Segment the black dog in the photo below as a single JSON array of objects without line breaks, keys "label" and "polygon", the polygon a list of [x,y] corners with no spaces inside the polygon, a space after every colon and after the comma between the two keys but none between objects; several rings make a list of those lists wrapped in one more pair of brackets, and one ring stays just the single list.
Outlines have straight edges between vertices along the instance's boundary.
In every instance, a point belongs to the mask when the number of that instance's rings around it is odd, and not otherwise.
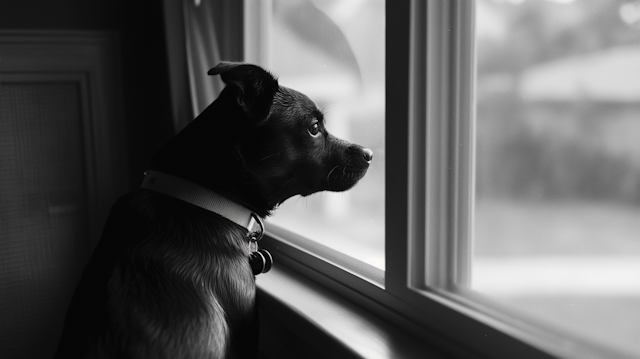
[{"label": "black dog", "polygon": [[320,191],[343,191],[352,187],[366,172],[372,157],[372,151],[331,136],[325,129],[322,112],[305,95],[280,85],[271,74],[254,65],[224,62],[210,70],[209,75],[220,75],[226,86],[216,101],[158,152],[153,159],[153,170],[148,173],[142,188],[120,198],[112,209],[100,242],[84,271],[69,308],[56,358],[247,358],[255,356],[257,349],[256,313],[254,309],[255,277],[247,257],[256,250],[255,238],[263,230],[249,222],[259,222],[279,204],[295,195],[308,195]]}]

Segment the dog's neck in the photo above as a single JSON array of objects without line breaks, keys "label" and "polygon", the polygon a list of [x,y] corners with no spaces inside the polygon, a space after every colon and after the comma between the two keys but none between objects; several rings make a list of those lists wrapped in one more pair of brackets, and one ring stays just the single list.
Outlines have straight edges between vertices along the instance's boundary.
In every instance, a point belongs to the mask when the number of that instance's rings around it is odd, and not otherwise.
[{"label": "dog's neck", "polygon": [[177,177],[158,171],[146,171],[144,179],[141,188],[152,190],[181,200],[215,213],[247,229],[249,235],[263,236],[264,231],[264,225],[261,217],[254,212],[210,190],[199,185]]}]

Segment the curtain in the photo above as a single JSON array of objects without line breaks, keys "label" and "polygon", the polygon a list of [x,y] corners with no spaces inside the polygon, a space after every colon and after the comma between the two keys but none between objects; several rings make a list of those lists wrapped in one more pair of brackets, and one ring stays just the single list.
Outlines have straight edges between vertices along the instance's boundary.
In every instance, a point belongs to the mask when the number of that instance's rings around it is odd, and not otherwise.
[{"label": "curtain", "polygon": [[165,14],[167,43],[172,91],[172,101],[175,130],[179,131],[208,106],[218,96],[224,85],[218,76],[208,76],[207,71],[222,60],[239,61],[243,60],[243,2],[235,0],[184,0],[180,1],[165,0]]}]

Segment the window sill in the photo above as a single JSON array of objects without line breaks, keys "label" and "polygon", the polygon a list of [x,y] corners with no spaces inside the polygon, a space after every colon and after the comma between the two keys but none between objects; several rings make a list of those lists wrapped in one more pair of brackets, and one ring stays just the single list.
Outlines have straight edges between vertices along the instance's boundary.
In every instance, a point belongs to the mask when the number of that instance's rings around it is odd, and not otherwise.
[{"label": "window sill", "polygon": [[260,353],[268,358],[325,358],[329,357],[350,358],[440,358],[445,357],[411,335],[339,295],[284,266],[277,264],[268,274],[257,276],[258,298],[258,307],[260,314]]}]

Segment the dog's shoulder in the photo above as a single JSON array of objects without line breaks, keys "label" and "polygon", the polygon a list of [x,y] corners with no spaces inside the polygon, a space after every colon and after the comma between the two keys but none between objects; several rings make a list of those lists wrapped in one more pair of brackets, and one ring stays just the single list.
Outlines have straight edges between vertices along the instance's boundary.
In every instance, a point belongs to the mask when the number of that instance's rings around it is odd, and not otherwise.
[{"label": "dog's shoulder", "polygon": [[[177,340],[187,340],[194,343],[193,350],[224,350],[230,329],[225,317],[247,318],[231,326],[245,325],[253,320],[253,287],[254,279],[247,261],[245,235],[242,229],[222,217],[185,202],[152,191],[140,189],[124,195],[112,207],[100,241],[84,271],[69,309],[65,331],[59,352],[61,356],[74,351],[108,353],[116,356],[135,347],[149,354],[156,348]],[[126,334],[130,340],[127,348],[107,348],[102,345],[112,346],[110,340]],[[101,337],[100,346],[77,347],[78,341],[94,342],[89,337]],[[218,292],[228,293],[230,288],[237,288],[232,301]],[[140,327],[122,327],[131,322]]]}]

